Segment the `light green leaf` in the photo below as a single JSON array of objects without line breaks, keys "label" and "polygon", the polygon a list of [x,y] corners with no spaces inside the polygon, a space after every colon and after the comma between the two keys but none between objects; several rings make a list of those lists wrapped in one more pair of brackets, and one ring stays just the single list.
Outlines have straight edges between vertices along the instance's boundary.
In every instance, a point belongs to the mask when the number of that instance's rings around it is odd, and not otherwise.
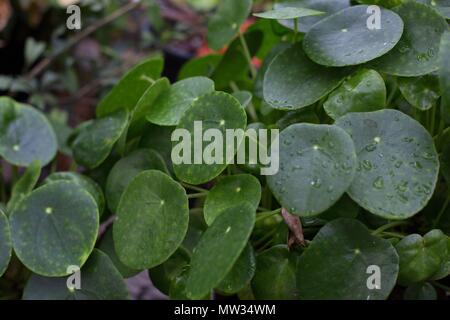
[{"label": "light green leaf", "polygon": [[270,19],[281,20],[295,19],[303,17],[321,15],[325,13],[320,11],[305,8],[293,7],[278,7],[268,11],[260,13],[254,13],[253,15],[260,18]]},{"label": "light green leaf", "polygon": [[207,77],[211,77],[215,69],[222,59],[222,55],[214,54],[210,54],[212,55],[208,55],[201,57],[195,58],[184,64],[179,73],[178,78],[180,80],[186,79],[192,77],[202,76]]},{"label": "light green leaf", "polygon": [[256,210],[259,204],[261,197],[261,186],[257,178],[251,175],[245,174],[234,175],[223,178],[210,190],[204,204],[204,214],[205,220],[208,225],[211,225],[218,216],[227,209],[234,206],[248,202]]},{"label": "light green leaf", "polygon": [[336,124],[344,129],[352,136],[358,156],[359,166],[353,182],[348,191],[349,195],[361,206],[372,213],[387,219],[406,219],[416,214],[429,202],[436,185],[439,169],[438,156],[431,136],[418,122],[398,110],[383,110],[369,113],[352,113],[338,119]]},{"label": "light green leaf", "polygon": [[328,68],[316,64],[309,59],[303,51],[300,44],[296,44],[278,55],[270,65],[265,75],[263,88],[264,98],[274,109],[299,109],[312,104],[324,97],[339,85],[341,81],[350,71],[346,69]]},{"label": "light green leaf", "polygon": [[386,87],[383,79],[379,73],[374,70],[366,69],[361,69],[347,78],[342,85],[330,94],[330,95],[323,105],[326,112],[331,118],[336,119],[350,112],[368,112],[383,109],[386,103]]},{"label": "light green leaf", "polygon": [[437,77],[433,75],[426,75],[421,77],[415,78],[407,77],[398,79],[399,88],[401,92],[404,97],[411,105],[420,110],[427,110],[432,108],[436,103],[440,96],[439,87],[439,81]]},{"label": "light green leaf", "polygon": [[109,93],[100,103],[97,108],[96,113],[97,117],[102,117],[121,109],[133,110],[142,96],[151,85],[159,78],[163,68],[163,60],[161,56],[155,56],[137,65],[128,72],[114,87]]},{"label": "light green leaf", "polygon": [[396,245],[396,249],[400,258],[400,264],[399,283],[405,285],[424,281],[432,277],[440,268],[441,264],[448,254],[447,243],[448,240],[445,234],[440,230],[433,230],[424,235],[423,237],[417,234],[412,234],[405,237]]},{"label": "light green leaf", "polygon": [[147,120],[155,124],[165,126],[177,126],[183,115],[189,108],[193,102],[197,100],[201,95],[215,91],[214,90],[214,82],[207,78],[203,77],[195,77],[182,80],[174,84],[169,88],[162,92],[148,111],[146,116]]},{"label": "light green leaf", "polygon": [[348,66],[361,64],[375,59],[390,51],[399,41],[403,32],[403,23],[401,18],[395,13],[386,9],[380,8],[381,13],[380,29],[371,29],[367,26],[369,18],[371,14],[366,5],[359,5],[350,7],[332,15],[313,25],[304,38],[303,45],[306,54],[314,61],[319,64],[327,66]]},{"label": "light green leaf", "polygon": [[[295,1],[287,1],[275,3],[273,8],[278,9],[286,7],[291,7],[308,8],[326,13],[322,15],[305,17],[304,17],[298,21],[298,30],[302,32],[308,32],[311,27],[318,22],[323,19],[337,12],[350,6],[350,0],[299,0]],[[280,20],[279,22],[284,26],[291,29],[295,30],[294,20]]]},{"label": "light green leaf", "polygon": [[20,178],[14,185],[12,189],[11,197],[7,205],[7,211],[10,212],[26,197],[32,192],[37,183],[41,173],[41,166],[39,160],[33,161]]},{"label": "light green leaf", "polygon": [[72,291],[67,288],[67,278],[48,278],[33,274],[28,281],[24,290],[23,299],[26,300],[124,300],[129,299],[129,294],[125,283],[120,274],[106,254],[96,249],[95,249],[84,266],[80,269],[81,277],[81,289]]},{"label": "light green leaf", "polygon": [[228,0],[221,2],[217,11],[209,20],[207,38],[209,46],[210,47],[215,50],[219,50],[230,42],[238,34],[241,24],[245,22],[251,12],[252,4],[252,0]]},{"label": "light green leaf", "polygon": [[213,288],[217,287],[232,269],[247,244],[255,222],[255,209],[249,204],[245,204],[234,207],[228,209],[219,216],[214,222],[211,227],[206,230],[202,236],[193,253],[191,261],[191,267],[186,285],[186,291],[189,298],[196,299],[201,298],[209,293]]},{"label": "light green leaf", "polygon": [[14,165],[21,166],[29,166],[34,160],[39,160],[42,166],[46,165],[55,157],[58,146],[56,136],[50,124],[45,116],[39,111],[28,105],[18,103],[7,97],[0,97],[0,155],[8,162]]},{"label": "light green leaf", "polygon": [[[374,300],[387,299],[396,283],[399,267],[399,258],[394,248],[389,241],[373,236],[362,222],[351,219],[342,218],[330,222],[322,228],[299,259],[297,271],[297,283],[301,299],[314,300],[324,299],[345,300]],[[374,271],[368,272],[370,266],[377,266],[381,275],[380,288],[371,290],[367,284],[377,285],[369,280]]]},{"label": "light green leaf", "polygon": [[175,252],[182,242],[187,232],[189,216],[188,200],[185,190],[176,182],[162,172],[154,170],[150,170],[139,173],[129,184],[121,198],[117,211],[117,220],[113,226],[114,243],[118,257],[126,265],[135,269],[142,269],[151,268],[164,262]]},{"label": "light green leaf", "polygon": [[82,124],[71,146],[73,150],[73,154],[76,161],[79,164],[90,169],[96,168],[104,162],[111,152],[113,147],[125,131],[127,127],[129,115],[127,109],[123,109],[116,112],[89,122]]},{"label": "light green leaf", "polygon": [[60,181],[45,185],[37,189],[19,203],[11,213],[10,218],[14,250],[21,262],[29,269],[37,274],[52,277],[69,275],[68,266],[83,266],[93,249],[99,228],[99,215],[97,205],[89,193],[73,182]]},{"label": "light green leaf", "polygon": [[434,9],[422,4],[412,1],[408,1],[393,9],[402,19],[404,23],[404,32],[398,44],[387,54],[371,63],[376,69],[388,74],[408,77],[419,76],[427,74],[437,70],[439,66],[438,62],[439,42],[443,33],[449,29],[447,22]]},{"label": "light green leaf", "polygon": [[280,168],[277,174],[267,177],[268,186],[281,205],[287,209],[290,213],[299,215],[303,217],[320,214],[332,206],[345,192],[352,182],[355,173],[357,158],[352,140],[346,132],[337,126],[305,124],[295,124],[282,131],[280,135]]}]

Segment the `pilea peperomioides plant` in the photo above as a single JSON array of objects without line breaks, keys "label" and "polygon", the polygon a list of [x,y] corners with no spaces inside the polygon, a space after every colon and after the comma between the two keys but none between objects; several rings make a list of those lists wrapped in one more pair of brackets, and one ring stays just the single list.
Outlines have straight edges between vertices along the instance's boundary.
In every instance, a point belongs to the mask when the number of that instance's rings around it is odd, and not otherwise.
[{"label": "pilea peperomioides plant", "polygon": [[[242,299],[386,299],[403,295],[405,299],[434,299],[450,291],[445,282],[450,274],[450,119],[450,3],[446,1],[360,1],[356,6],[345,0],[279,2],[269,11],[255,14],[259,19],[243,33],[240,26],[251,14],[252,0],[225,0],[210,21],[208,37],[212,49],[226,48],[224,55],[213,54],[191,60],[181,69],[178,83],[161,77],[163,62],[160,56],[152,57],[132,68],[97,106],[97,118],[79,125],[68,139],[75,165],[72,172],[50,172],[47,167],[61,148],[55,130],[40,111],[6,97],[0,98],[0,151],[3,167],[13,169],[14,185],[1,180],[0,231],[0,298],[47,299],[129,299],[124,279],[146,270],[159,290],[173,299],[202,299],[236,295]],[[239,150],[249,150],[255,135],[234,138],[232,146],[216,147],[212,143],[224,139],[229,130],[271,131],[268,145],[258,141],[257,151],[279,157],[275,172],[263,175],[261,170],[270,164],[260,158],[240,157]],[[180,148],[180,140],[194,138],[188,148]],[[255,57],[263,61],[258,70],[252,62]],[[179,159],[192,158],[194,162],[184,162]]]}]

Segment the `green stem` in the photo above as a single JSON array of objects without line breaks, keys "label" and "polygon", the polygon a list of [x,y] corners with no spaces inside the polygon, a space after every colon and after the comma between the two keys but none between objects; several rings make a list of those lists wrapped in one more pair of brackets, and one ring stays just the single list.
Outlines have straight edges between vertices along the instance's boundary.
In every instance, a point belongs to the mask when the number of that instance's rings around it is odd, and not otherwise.
[{"label": "green stem", "polygon": [[187,195],[188,199],[194,199],[199,198],[206,197],[208,193],[206,191],[205,193],[201,193],[189,194]]},{"label": "green stem", "polygon": [[247,60],[248,66],[249,66],[252,78],[254,80],[256,79],[256,75],[257,73],[255,68],[252,63],[252,60],[250,52],[246,41],[245,38],[241,32],[239,32],[239,37],[243,48],[244,54]]},{"label": "green stem", "polygon": [[181,183],[183,187],[202,193],[206,193],[209,191],[206,189],[202,189],[204,188],[199,187],[184,183]]},{"label": "green stem", "polygon": [[297,42],[298,32],[299,34],[298,25],[298,18],[295,18],[294,21],[294,33],[293,42],[294,44]]},{"label": "green stem", "polygon": [[18,171],[18,167],[14,165],[12,167],[12,174],[11,185],[11,189],[14,186],[17,181],[19,176]]},{"label": "green stem", "polygon": [[396,81],[394,85],[394,86],[391,91],[387,100],[386,106],[388,107],[386,108],[390,108],[390,104],[392,103],[393,98],[394,98],[398,88],[398,85]]},{"label": "green stem", "polygon": [[394,222],[388,223],[378,228],[372,232],[372,235],[377,235],[384,232],[385,231],[400,225],[404,225],[408,223],[404,221],[396,221]]},{"label": "green stem", "polygon": [[278,209],[271,211],[270,211],[259,213],[256,219],[256,223],[261,221],[269,217],[275,216],[281,212],[281,208],[278,208]]},{"label": "green stem", "polygon": [[446,210],[450,202],[450,196],[447,196],[447,197],[443,205],[443,206],[439,212],[433,224],[433,228],[436,228],[442,216]]},{"label": "green stem", "polygon": [[1,160],[0,161],[0,202],[6,202],[6,187],[3,174],[3,166]]},{"label": "green stem", "polygon": [[437,106],[433,106],[432,110],[431,111],[431,118],[430,131],[431,135],[434,135],[436,122],[436,112]]},{"label": "green stem", "polygon": [[450,287],[447,286],[440,283],[436,281],[431,281],[432,284],[437,287],[447,292],[450,292]]},{"label": "green stem", "polygon": [[77,164],[75,160],[72,160],[71,164],[70,165],[69,171],[74,172],[78,171],[77,170]]},{"label": "green stem", "polygon": [[189,213],[192,214],[197,213],[201,213],[203,212],[203,208],[193,208],[189,210]]},{"label": "green stem", "polygon": [[402,239],[405,237],[403,234],[395,232],[390,232],[384,231],[379,234],[382,236],[394,237]]}]

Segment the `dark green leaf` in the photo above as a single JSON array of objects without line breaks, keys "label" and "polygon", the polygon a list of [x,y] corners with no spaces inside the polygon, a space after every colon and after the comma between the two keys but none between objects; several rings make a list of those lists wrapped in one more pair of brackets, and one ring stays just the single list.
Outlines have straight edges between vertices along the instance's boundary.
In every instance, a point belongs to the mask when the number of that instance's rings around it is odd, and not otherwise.
[{"label": "dark green leaf", "polygon": [[253,15],[260,18],[280,20],[284,20],[295,19],[310,16],[322,15],[324,12],[319,11],[306,8],[294,7],[275,7],[274,9],[264,12],[258,13],[254,13]]},{"label": "dark green leaf", "polygon": [[353,143],[349,135],[337,126],[305,124],[295,124],[282,131],[280,135],[280,168],[277,174],[267,177],[268,184],[275,197],[290,213],[302,216],[312,216],[323,212],[332,206],[345,192],[352,182],[356,170],[357,159]]},{"label": "dark green leaf", "polygon": [[407,288],[404,294],[404,299],[407,300],[435,300],[437,299],[437,295],[436,291],[432,285],[426,282],[422,283],[413,284]]},{"label": "dark green leaf", "polygon": [[[333,221],[324,226],[314,238],[310,245],[299,259],[297,273],[297,283],[302,299],[314,300],[318,299],[353,300],[372,300],[387,299],[396,282],[399,268],[399,258],[394,248],[389,241],[373,236],[361,222],[351,219],[342,218]],[[371,281],[371,276],[377,277],[376,271],[371,271],[371,266],[378,267],[380,283],[378,289],[376,281]]]},{"label": "dark green leaf", "polygon": [[0,208],[0,278],[4,274],[9,264],[11,257],[12,248],[11,235],[11,231],[10,227],[9,222],[4,212]]},{"label": "dark green leaf", "polygon": [[186,63],[181,69],[178,76],[178,79],[181,80],[192,77],[202,76],[207,77],[211,77],[215,69],[222,59],[222,55],[213,54],[193,59]]},{"label": "dark green leaf", "polygon": [[349,73],[347,69],[328,68],[318,65],[313,62],[306,56],[301,47],[301,44],[296,44],[278,55],[270,65],[265,76],[263,89],[265,101],[273,107],[277,109],[299,109],[311,105],[325,96],[340,84],[341,80]]},{"label": "dark green leaf", "polygon": [[167,173],[168,171],[164,161],[160,154],[153,150],[149,149],[139,149],[134,151],[127,156],[118,161],[114,166],[109,173],[106,184],[105,192],[108,206],[111,212],[116,212],[122,195],[129,184],[134,178],[137,175],[141,172],[147,170],[158,170]]},{"label": "dark green leaf", "polygon": [[82,126],[79,130],[78,134],[72,144],[73,154],[77,163],[90,169],[96,168],[103,163],[111,152],[114,145],[119,139],[126,129],[129,115],[127,109],[123,109],[116,112],[84,124]]},{"label": "dark green leaf", "polygon": [[188,227],[189,214],[188,201],[185,190],[176,182],[164,173],[154,170],[148,170],[140,173],[129,183],[122,196],[117,211],[117,220],[113,226],[114,243],[118,257],[124,264],[135,269],[142,269],[151,268],[164,262],[173,254],[183,241]]},{"label": "dark green leaf", "polygon": [[435,188],[439,171],[439,165],[438,156],[430,134],[417,122],[398,110],[383,110],[369,113],[352,113],[338,119],[336,124],[342,127],[352,136],[358,156],[359,166],[352,184],[348,191],[349,195],[361,206],[372,213],[387,219],[405,219],[414,215],[422,209],[429,201]]},{"label": "dark green leaf", "polygon": [[188,296],[193,299],[201,298],[209,293],[213,288],[217,287],[232,269],[245,247],[252,231],[255,221],[255,209],[249,204],[245,204],[234,207],[228,209],[219,216],[214,222],[211,227],[206,230],[200,240],[193,253],[191,261],[191,267],[186,285],[186,291]]},{"label": "dark green leaf", "polygon": [[65,181],[59,181],[39,187],[19,203],[11,213],[10,218],[14,250],[21,262],[29,269],[38,274],[51,277],[65,276],[69,273],[68,266],[83,266],[93,249],[99,228],[99,215],[97,205],[91,195],[77,184]]},{"label": "dark green leaf", "polygon": [[440,44],[439,63],[439,75],[440,89],[442,94],[441,105],[441,111],[443,120],[450,125],[450,32],[445,32],[442,36]]},{"label": "dark green leaf", "polygon": [[447,22],[434,9],[422,4],[413,1],[409,1],[393,9],[402,19],[404,23],[404,32],[398,44],[388,53],[382,57],[374,61],[370,64],[379,70],[388,74],[407,77],[424,75],[437,70],[439,66],[438,61],[439,42],[443,33],[449,29]]},{"label": "dark green leaf", "polygon": [[122,300],[129,299],[129,294],[126,286],[120,274],[106,254],[98,250],[94,250],[86,263],[80,271],[81,279],[81,289],[70,290],[67,286],[67,278],[48,278],[33,274],[26,284],[23,296],[23,300]]},{"label": "dark green leaf", "polygon": [[205,220],[208,225],[211,225],[218,216],[227,209],[234,206],[248,202],[254,209],[255,212],[261,199],[261,186],[257,178],[251,175],[245,174],[235,175],[226,177],[220,180],[209,192],[204,205],[204,214]]},{"label": "dark green leaf", "polygon": [[306,54],[315,62],[327,66],[346,66],[355,65],[367,62],[379,57],[390,51],[399,41],[403,32],[403,23],[401,18],[395,13],[386,9],[380,8],[380,29],[370,29],[368,25],[371,14],[366,5],[360,5],[358,6],[353,6],[338,12],[324,19],[312,26],[304,38],[303,45]]},{"label": "dark green leaf", "polygon": [[409,77],[405,78],[399,78],[398,82],[400,90],[405,99],[413,106],[421,110],[427,110],[431,108],[436,105],[436,103],[440,96],[439,87],[439,81],[437,77],[433,75],[425,75],[425,76],[414,78]]},{"label": "dark green leaf", "polygon": [[55,156],[57,151],[58,145],[56,136],[47,118],[39,111],[28,105],[18,103],[7,97],[0,97],[0,155],[8,162],[14,165],[21,166],[29,166],[34,160],[39,160],[42,166],[47,165]]}]

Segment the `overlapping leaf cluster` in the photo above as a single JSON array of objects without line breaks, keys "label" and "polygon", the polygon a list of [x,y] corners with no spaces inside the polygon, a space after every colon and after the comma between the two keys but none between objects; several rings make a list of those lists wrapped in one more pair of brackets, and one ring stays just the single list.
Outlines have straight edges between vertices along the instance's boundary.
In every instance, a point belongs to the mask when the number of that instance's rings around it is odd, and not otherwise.
[{"label": "overlapping leaf cluster", "polygon": [[[123,280],[147,269],[155,286],[173,299],[206,299],[218,295],[237,295],[243,299],[387,299],[393,291],[403,293],[406,299],[435,299],[450,271],[450,130],[450,31],[447,19],[450,5],[447,1],[364,1],[352,6],[345,0],[278,2],[270,11],[256,14],[260,19],[244,32],[239,28],[251,12],[251,0],[226,0],[211,19],[208,38],[213,49],[226,48],[224,55],[214,54],[192,60],[183,67],[176,84],[161,76],[163,60],[155,56],[132,68],[98,105],[97,118],[80,125],[66,141],[81,172],[58,172],[40,180],[41,169],[51,162],[60,146],[51,124],[36,109],[5,97],[0,99],[0,155],[8,164],[27,168],[14,186],[8,202],[0,205],[0,273],[8,278],[19,265],[29,271],[23,299],[127,299],[128,294]],[[267,177],[259,175],[260,164],[229,165],[225,164],[173,164],[171,134],[176,127],[194,133],[194,121],[201,121],[206,129],[280,128],[280,167],[278,173]],[[301,219],[306,246],[291,245],[289,227],[282,218],[281,210]],[[82,290],[71,290],[65,285],[70,266],[81,266]],[[368,28],[369,4],[380,5],[380,28]],[[100,222],[114,215],[113,222],[101,239],[97,239]],[[374,265],[381,275],[374,288],[369,280]],[[263,60],[258,71],[252,62],[255,58]]]}]

